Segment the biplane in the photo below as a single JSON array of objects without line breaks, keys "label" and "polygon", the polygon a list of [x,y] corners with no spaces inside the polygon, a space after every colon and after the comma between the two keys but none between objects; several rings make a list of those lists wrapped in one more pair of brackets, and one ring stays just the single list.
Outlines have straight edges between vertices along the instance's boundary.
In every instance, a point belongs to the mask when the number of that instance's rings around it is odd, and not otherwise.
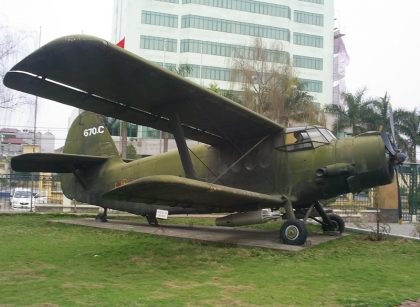
[{"label": "biplane", "polygon": [[[228,213],[215,221],[218,225],[231,226],[261,223],[281,217],[285,220],[280,229],[280,240],[287,244],[299,245],[305,243],[307,236],[306,220],[312,219],[320,223],[324,231],[344,231],[344,220],[337,215],[327,213],[321,204],[322,200],[388,183],[394,179],[394,165],[402,163],[404,157],[382,132],[370,132],[354,137],[338,139],[327,129],[315,126],[286,128],[226,98],[187,80],[105,40],[85,35],[75,35],[54,40],[34,52],[13,67],[5,76],[4,83],[8,87],[85,110],[72,123],[62,154],[38,153],[20,155],[12,159],[12,168],[17,171],[62,173],[62,188],[66,197],[105,208],[97,219],[106,221],[107,208],[120,210],[147,217],[150,224],[157,225],[156,212],[160,210],[169,214],[194,213]],[[173,133],[178,150],[132,161],[125,160],[120,157],[101,115]],[[189,148],[185,139],[200,141],[200,145]]]}]

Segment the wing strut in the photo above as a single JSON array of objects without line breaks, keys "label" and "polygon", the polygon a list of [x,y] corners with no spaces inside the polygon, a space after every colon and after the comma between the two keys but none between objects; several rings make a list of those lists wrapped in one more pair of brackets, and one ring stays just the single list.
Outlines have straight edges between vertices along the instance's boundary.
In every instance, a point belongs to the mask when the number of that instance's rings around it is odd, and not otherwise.
[{"label": "wing strut", "polygon": [[170,119],[170,124],[178,149],[178,150],[184,170],[186,177],[190,179],[196,179],[195,173],[190,154],[189,153],[181,123],[179,115],[176,111]]}]

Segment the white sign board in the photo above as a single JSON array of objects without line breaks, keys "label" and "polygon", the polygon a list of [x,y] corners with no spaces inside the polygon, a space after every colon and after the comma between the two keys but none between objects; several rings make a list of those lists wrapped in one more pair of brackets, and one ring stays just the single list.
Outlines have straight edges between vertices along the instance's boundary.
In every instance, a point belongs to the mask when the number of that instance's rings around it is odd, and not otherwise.
[{"label": "white sign board", "polygon": [[166,210],[157,209],[156,214],[156,218],[159,219],[165,219],[165,221],[168,217],[168,211]]}]

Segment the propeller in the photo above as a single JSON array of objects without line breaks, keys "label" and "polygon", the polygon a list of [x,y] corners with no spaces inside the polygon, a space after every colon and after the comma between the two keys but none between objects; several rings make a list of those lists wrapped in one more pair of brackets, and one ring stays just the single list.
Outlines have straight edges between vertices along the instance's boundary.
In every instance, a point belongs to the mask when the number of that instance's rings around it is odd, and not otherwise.
[{"label": "propeller", "polygon": [[396,142],[395,131],[393,113],[392,108],[390,103],[388,104],[389,120],[390,127],[391,131],[392,139],[391,141],[389,137],[385,130],[385,129],[384,125],[381,130],[381,137],[385,145],[385,146],[389,153],[394,166],[401,165],[406,159],[407,158],[405,154],[401,152],[401,150],[396,146]]},{"label": "propeller", "polygon": [[[395,170],[397,174],[396,178],[397,182],[397,186],[399,187],[399,180],[400,174],[403,181],[407,186],[407,182],[401,170],[401,164],[406,160],[407,156],[397,147],[396,142],[394,122],[392,107],[390,103],[388,104],[389,120],[390,127],[392,138],[392,142],[385,130],[385,127],[382,127],[381,132],[381,136],[385,146],[390,156],[390,162]],[[400,189],[398,187],[398,211],[400,224],[402,221],[402,209],[400,193]]]}]

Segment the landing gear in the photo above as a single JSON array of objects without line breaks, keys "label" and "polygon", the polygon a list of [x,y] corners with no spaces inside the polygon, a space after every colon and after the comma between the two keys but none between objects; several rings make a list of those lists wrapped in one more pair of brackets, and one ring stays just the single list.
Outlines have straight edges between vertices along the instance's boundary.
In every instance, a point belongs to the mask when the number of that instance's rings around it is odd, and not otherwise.
[{"label": "landing gear", "polygon": [[291,245],[303,245],[306,241],[308,232],[305,224],[303,221],[296,219],[292,204],[288,199],[285,205],[286,215],[287,220],[283,224],[280,229],[280,239],[283,243]]},{"label": "landing gear", "polygon": [[[284,219],[286,219],[280,229],[280,239],[283,243],[291,245],[303,245],[306,241],[308,233],[306,225],[306,220],[309,218],[321,224],[323,231],[331,235],[337,235],[342,233],[345,228],[345,222],[338,214],[327,214],[319,202],[314,202],[309,208],[307,207],[298,208],[294,210],[290,201],[288,199],[284,207],[286,212]],[[321,219],[318,218],[320,215]]]},{"label": "landing gear", "polygon": [[158,220],[157,219],[155,215],[151,214],[146,214],[146,216],[145,216],[147,220],[149,225],[154,226],[159,226]]},{"label": "landing gear", "polygon": [[104,208],[104,212],[102,213],[98,213],[95,219],[97,221],[103,222],[107,222],[108,221],[107,218],[107,208]]},{"label": "landing gear", "polygon": [[344,231],[345,227],[345,223],[344,221],[339,215],[335,214],[327,214],[324,210],[319,202],[315,202],[314,205],[315,208],[318,212],[322,219],[322,221],[320,221],[314,218],[313,219],[321,224],[322,228],[325,233],[340,233],[340,234]]},{"label": "landing gear", "polygon": [[322,228],[324,232],[331,231],[342,233],[344,231],[345,227],[345,223],[344,221],[339,215],[335,214],[328,214],[328,216],[332,224],[333,225],[322,224]]},{"label": "landing gear", "polygon": [[299,220],[288,220],[286,221],[285,221],[280,229],[280,238],[283,243],[291,245],[301,245],[305,243],[307,238],[307,230],[306,226],[304,222]]}]

